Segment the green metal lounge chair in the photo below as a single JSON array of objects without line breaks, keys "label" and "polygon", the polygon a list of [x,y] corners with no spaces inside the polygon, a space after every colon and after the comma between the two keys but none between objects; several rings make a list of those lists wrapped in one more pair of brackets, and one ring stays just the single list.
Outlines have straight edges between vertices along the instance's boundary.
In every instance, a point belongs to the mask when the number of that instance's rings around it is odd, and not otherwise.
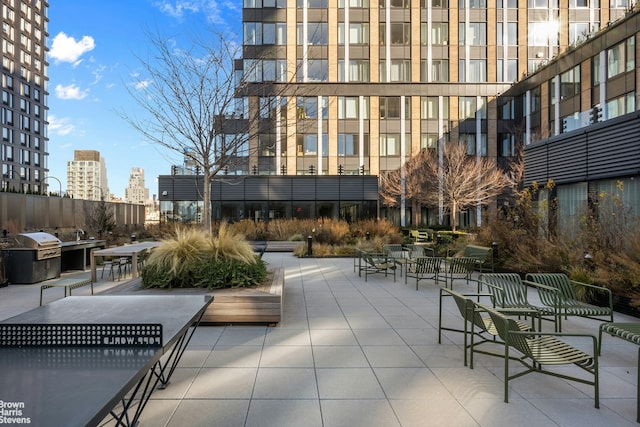
[{"label": "green metal lounge chair", "polygon": [[[475,297],[490,296],[490,294],[483,294],[479,293],[469,294],[463,294],[444,288],[440,288],[440,295],[438,337],[438,343],[441,343],[441,335],[443,330],[448,331],[459,332],[464,334],[464,366],[467,366],[468,350],[470,353],[470,368],[473,369],[473,356],[474,352],[499,357],[504,357],[503,354],[487,351],[477,349],[478,346],[485,343],[501,343],[495,339],[499,335],[492,319],[481,305],[473,301],[470,297]],[[442,317],[443,297],[452,297],[463,319],[463,329],[459,329],[442,326]],[[532,328],[527,324],[517,321],[518,327],[522,330],[531,330]],[[519,315],[525,314],[521,310],[517,310],[514,314]],[[535,315],[535,313],[528,312],[528,314]]]},{"label": "green metal lounge chair", "polygon": [[419,281],[427,279],[435,281],[435,284],[438,284],[441,270],[442,258],[438,257],[419,257],[409,261],[405,275],[405,285],[409,278],[415,278],[416,282],[416,290],[418,290]]},{"label": "green metal lounge chair", "polygon": [[457,279],[464,279],[468,285],[472,274],[475,270],[475,268],[478,264],[478,259],[471,257],[452,257],[445,260],[445,287],[453,288],[453,281]]},{"label": "green metal lounge chair", "polygon": [[393,273],[394,283],[396,279],[396,263],[392,259],[388,258],[386,254],[374,253],[363,251],[362,256],[362,269],[365,273],[365,280],[366,282],[369,274],[384,273],[386,277],[390,271]]},{"label": "green metal lounge chair", "polygon": [[394,262],[399,266],[400,270],[400,276],[402,277],[403,273],[403,269],[406,270],[407,262],[408,264],[410,254],[408,250],[405,250],[401,244],[384,244],[383,247],[383,253],[386,254],[390,261]]},{"label": "green metal lounge chair", "polygon": [[538,287],[546,287],[548,292],[552,293],[558,291],[544,285],[523,281],[519,275],[515,273],[484,273],[479,276],[479,289],[485,284],[492,295],[492,303],[494,308],[499,309],[519,309],[534,310],[539,313],[539,324],[537,330],[541,330],[541,321],[546,320],[553,321],[557,330],[557,309],[553,307],[534,305],[528,301],[527,288],[528,284]]},{"label": "green metal lounge chair", "polygon": [[[546,288],[538,287],[538,293],[541,301],[544,305],[557,309],[558,332],[562,330],[562,317],[573,316],[578,316],[598,320],[606,320],[613,323],[613,305],[612,294],[609,289],[595,285],[572,281],[564,273],[530,273],[526,275],[526,280],[557,289],[559,292],[549,292]],[[596,306],[580,301],[576,295],[575,288],[581,286],[587,288],[588,290],[603,294],[607,297],[608,306]],[[601,319],[598,317],[605,317],[608,319]]]},{"label": "green metal lounge chair", "polygon": [[[599,378],[597,344],[597,339],[594,335],[584,334],[572,334],[556,332],[552,333],[546,333],[530,331],[521,331],[517,323],[494,310],[489,308],[485,308],[491,317],[500,337],[504,343],[504,361],[504,401],[508,403],[508,387],[509,381],[532,372],[537,372],[576,382],[594,386],[594,393],[595,407],[599,409]],[[593,376],[593,379],[587,379],[565,373],[561,373],[547,369],[548,366],[557,366],[559,365],[575,365]],[[511,349],[517,350],[521,355],[518,359],[527,369],[523,371],[510,375],[509,366],[509,360],[512,359]],[[582,338],[590,339],[592,351],[588,353],[572,346],[561,339],[568,337],[574,340]]]}]

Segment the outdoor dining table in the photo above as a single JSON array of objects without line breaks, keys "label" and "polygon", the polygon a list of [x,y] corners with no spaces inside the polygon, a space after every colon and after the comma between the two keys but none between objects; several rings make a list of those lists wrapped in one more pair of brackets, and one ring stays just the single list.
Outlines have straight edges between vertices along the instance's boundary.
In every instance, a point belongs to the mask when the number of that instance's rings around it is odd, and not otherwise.
[{"label": "outdoor dining table", "polygon": [[138,263],[138,256],[142,253],[161,245],[163,242],[153,241],[146,242],[142,242],[98,250],[92,250],[90,262],[91,270],[91,278],[92,282],[96,282],[97,275],[96,272],[96,262],[95,258],[98,256],[107,257],[131,257],[131,272],[132,278],[138,277],[138,271],[137,267]]}]

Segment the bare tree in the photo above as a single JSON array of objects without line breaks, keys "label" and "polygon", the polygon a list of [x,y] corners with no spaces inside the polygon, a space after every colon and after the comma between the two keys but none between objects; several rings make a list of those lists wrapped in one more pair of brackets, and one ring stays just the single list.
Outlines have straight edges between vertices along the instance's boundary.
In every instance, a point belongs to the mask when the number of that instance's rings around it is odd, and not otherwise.
[{"label": "bare tree", "polygon": [[437,181],[430,180],[427,174],[427,161],[430,155],[424,150],[405,162],[404,167],[404,185],[402,175],[402,168],[381,175],[379,192],[382,202],[386,205],[392,207],[398,207],[403,193],[407,200],[411,203],[413,218],[412,224],[417,224],[421,205],[425,204],[429,201],[428,192],[437,190]]},{"label": "bare tree", "polygon": [[211,181],[220,171],[235,165],[238,159],[248,155],[249,146],[246,120],[233,120],[237,100],[235,96],[236,84],[234,80],[234,60],[241,57],[241,46],[229,41],[225,34],[209,34],[205,42],[195,41],[189,50],[174,49],[173,40],[150,34],[151,52],[148,61],[138,57],[144,70],[134,87],[129,87],[129,92],[135,101],[149,116],[144,118],[136,118],[125,112],[120,115],[152,143],[173,151],[191,161],[203,176],[203,222],[206,230],[211,231]]},{"label": "bare tree", "polygon": [[427,201],[437,206],[442,198],[443,207],[450,213],[453,232],[457,226],[457,216],[460,211],[479,204],[486,204],[490,200],[502,193],[508,183],[506,176],[497,166],[494,160],[486,158],[467,155],[466,145],[457,143],[447,143],[442,145],[442,162],[440,162],[436,152],[430,153],[430,157],[426,161],[427,172],[426,176],[436,181],[438,190],[425,193]]}]

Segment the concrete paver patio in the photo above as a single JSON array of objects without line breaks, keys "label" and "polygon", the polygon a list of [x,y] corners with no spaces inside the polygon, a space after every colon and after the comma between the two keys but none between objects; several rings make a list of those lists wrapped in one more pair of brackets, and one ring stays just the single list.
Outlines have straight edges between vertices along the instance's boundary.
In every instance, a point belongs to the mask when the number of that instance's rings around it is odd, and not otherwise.
[{"label": "concrete paver patio", "polygon": [[[404,426],[635,426],[638,346],[605,335],[600,363],[600,409],[594,408],[593,387],[538,374],[527,375],[510,382],[510,404],[503,403],[503,364],[500,358],[476,354],[474,370],[463,366],[462,333],[444,332],[442,345],[437,342],[439,288],[430,281],[422,281],[417,292],[414,283],[404,285],[404,278],[372,274],[367,282],[354,271],[352,259],[299,259],[288,253],[267,253],[262,258],[271,266],[285,268],[284,320],[276,327],[254,325],[201,326],[196,332],[168,388],[154,392],[142,416],[141,426],[325,426]],[[12,285],[0,290],[0,320],[38,306],[39,285]],[[564,331],[597,334],[599,321],[570,317],[563,325]],[[444,323],[454,327],[461,325],[461,319],[452,301],[447,301]],[[461,281],[454,284],[454,290],[473,292],[476,288]],[[96,293],[115,284],[106,280],[96,284]],[[616,313],[615,320],[637,322],[635,318]],[[579,372],[579,368],[561,367],[572,372]],[[543,327],[551,332],[552,326],[547,323]],[[514,362],[513,370],[523,369]]]}]

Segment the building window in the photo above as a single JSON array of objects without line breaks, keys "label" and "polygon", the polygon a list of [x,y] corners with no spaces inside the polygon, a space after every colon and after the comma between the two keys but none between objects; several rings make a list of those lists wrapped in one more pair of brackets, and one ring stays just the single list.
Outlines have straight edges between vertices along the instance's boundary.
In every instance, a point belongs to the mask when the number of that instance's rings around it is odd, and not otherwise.
[{"label": "building window", "polygon": [[276,146],[276,134],[259,134],[258,137],[259,155],[266,157],[271,157],[275,156]]},{"label": "building window", "polygon": [[359,156],[359,136],[356,134],[352,134],[338,133],[338,156]]},{"label": "building window", "polygon": [[384,8],[389,4],[391,8],[410,8],[411,2],[410,0],[380,0],[380,8]]},{"label": "building window", "polygon": [[517,5],[518,1],[516,0],[497,0],[497,5],[498,9],[512,8],[516,8],[519,6]]},{"label": "building window", "polygon": [[[379,140],[380,142],[380,156],[400,156],[401,142],[401,134],[380,134]],[[409,142],[411,137],[405,136],[405,140],[409,139]]]},{"label": "building window", "polygon": [[[468,60],[460,59],[459,62],[459,81],[472,83],[473,82],[486,82],[487,80],[486,59],[472,59]],[[469,67],[468,78],[465,67],[468,61]]]},{"label": "building window", "polygon": [[[468,133],[461,133],[459,136],[460,143],[466,145],[467,149],[467,154],[471,156],[479,155],[482,156],[487,156],[487,134],[480,134],[479,137],[480,141],[477,140],[477,135],[474,133],[466,134]],[[478,148],[477,146],[479,142],[480,146]]]},{"label": "building window", "polygon": [[485,9],[487,8],[487,4],[486,0],[459,0],[459,8],[464,10],[467,6],[467,1],[468,3],[468,8],[473,9]]},{"label": "building window", "polygon": [[436,59],[431,61],[431,68],[427,60],[421,60],[421,82],[449,82],[449,73],[448,60],[442,59]]},{"label": "building window", "polygon": [[572,69],[562,74],[560,78],[560,87],[561,99],[574,96],[579,95],[580,91],[580,66],[577,66]]},{"label": "building window", "polygon": [[513,82],[517,80],[517,59],[506,59],[506,76],[505,73],[505,60],[501,59],[497,59],[497,82]]},{"label": "building window", "polygon": [[348,4],[350,8],[368,8],[369,6],[369,1],[367,0],[339,0],[338,3],[338,7],[341,8],[345,8],[345,4]]},{"label": "building window", "polygon": [[443,108],[441,112],[439,110],[439,97],[421,97],[421,119],[449,119],[449,101],[448,97],[443,97]]},{"label": "building window", "polygon": [[320,113],[322,119],[328,119],[328,97],[297,97],[297,118],[301,119],[318,118],[318,102],[320,102]]},{"label": "building window", "polygon": [[518,42],[517,37],[517,22],[498,22],[496,36],[497,34],[497,46],[517,46]]},{"label": "building window", "polygon": [[483,46],[487,46],[486,27],[486,23],[459,23],[459,44],[462,45]]},{"label": "building window", "polygon": [[[360,111],[359,105],[360,99],[359,97],[338,97],[338,119],[358,119]],[[369,119],[369,97],[363,97],[362,100],[363,119]]]},{"label": "building window", "polygon": [[633,36],[623,42],[618,44],[607,50],[607,77],[610,78],[614,77],[622,73],[634,70],[635,66],[635,36]]},{"label": "building window", "polygon": [[[312,134],[297,134],[297,156],[316,156],[318,153],[318,136],[316,132]],[[328,156],[328,134],[322,134],[322,156]]]},{"label": "building window", "polygon": [[[326,46],[328,43],[328,24],[321,22],[307,22],[307,38],[306,43],[309,45],[315,45]],[[305,44],[304,35],[304,24],[298,22],[297,31],[297,44],[301,45]]]},{"label": "building window", "polygon": [[478,105],[478,97],[459,97],[459,119],[462,120],[479,118],[480,119],[486,119],[486,97],[480,97],[480,105]]},{"label": "building window", "polygon": [[[401,119],[401,107],[402,97],[380,97],[379,102],[379,107],[380,119]],[[411,97],[404,97],[405,103],[405,119],[410,119],[411,115]]]},{"label": "building window", "polygon": [[[327,81],[328,77],[328,60],[317,59],[313,60],[311,59],[307,61],[307,75],[306,81],[311,82],[315,81],[316,82]],[[305,80],[303,65],[303,61],[299,59],[297,66],[297,81],[301,82]]]},{"label": "building window", "polygon": [[380,82],[411,82],[411,61],[407,59],[391,59],[390,70],[390,76],[386,76],[387,70],[386,65],[386,61],[382,60],[380,62]]},{"label": "building window", "polygon": [[[369,23],[349,23],[349,44],[369,44]],[[345,23],[340,22],[342,23],[338,23],[338,42],[340,45],[344,45],[346,41],[345,27]]]},{"label": "building window", "polygon": [[305,3],[308,8],[327,8],[328,6],[328,0],[297,0],[297,7],[299,8],[303,8]]},{"label": "building window", "polygon": [[428,45],[429,43],[432,45],[447,45],[449,38],[449,24],[442,22],[435,22],[431,24],[431,34],[429,39],[428,27],[427,23],[421,23],[421,45]]},{"label": "building window", "polygon": [[[434,133],[422,133],[420,136],[420,149],[437,149],[439,145],[439,139],[438,134]],[[445,133],[442,138],[442,142],[445,144],[448,143],[448,134]]]},{"label": "building window", "polygon": [[549,21],[545,22],[530,22],[528,25],[528,46],[558,46],[559,42],[558,29],[558,22],[554,21]]},{"label": "building window", "polygon": [[348,80],[345,76],[344,64],[344,60],[338,60],[338,81],[343,82],[347,81],[358,82],[370,82],[369,65],[369,60],[363,59],[358,60],[350,60],[348,70]]},{"label": "building window", "polygon": [[635,111],[635,92],[631,92],[611,100],[607,101],[607,107],[606,109],[607,115],[606,119],[610,119],[630,113]]},{"label": "building window", "polygon": [[559,5],[559,4],[558,0],[528,0],[528,8],[531,9],[558,9]]},{"label": "building window", "polygon": [[390,35],[390,41],[391,45],[410,45],[411,39],[411,24],[404,22],[397,23],[393,22],[391,23],[381,23],[379,27],[379,41],[381,46],[384,46],[386,43],[386,36],[387,26],[389,27]]},{"label": "building window", "polygon": [[515,149],[515,135],[513,134],[504,133],[498,135],[498,148],[499,152],[498,153],[499,157],[514,157],[516,152]]},{"label": "building window", "polygon": [[[569,24],[569,45],[576,45],[587,39],[590,32],[591,25],[587,22],[573,22]],[[595,25],[594,31],[597,31],[599,25]]]}]

